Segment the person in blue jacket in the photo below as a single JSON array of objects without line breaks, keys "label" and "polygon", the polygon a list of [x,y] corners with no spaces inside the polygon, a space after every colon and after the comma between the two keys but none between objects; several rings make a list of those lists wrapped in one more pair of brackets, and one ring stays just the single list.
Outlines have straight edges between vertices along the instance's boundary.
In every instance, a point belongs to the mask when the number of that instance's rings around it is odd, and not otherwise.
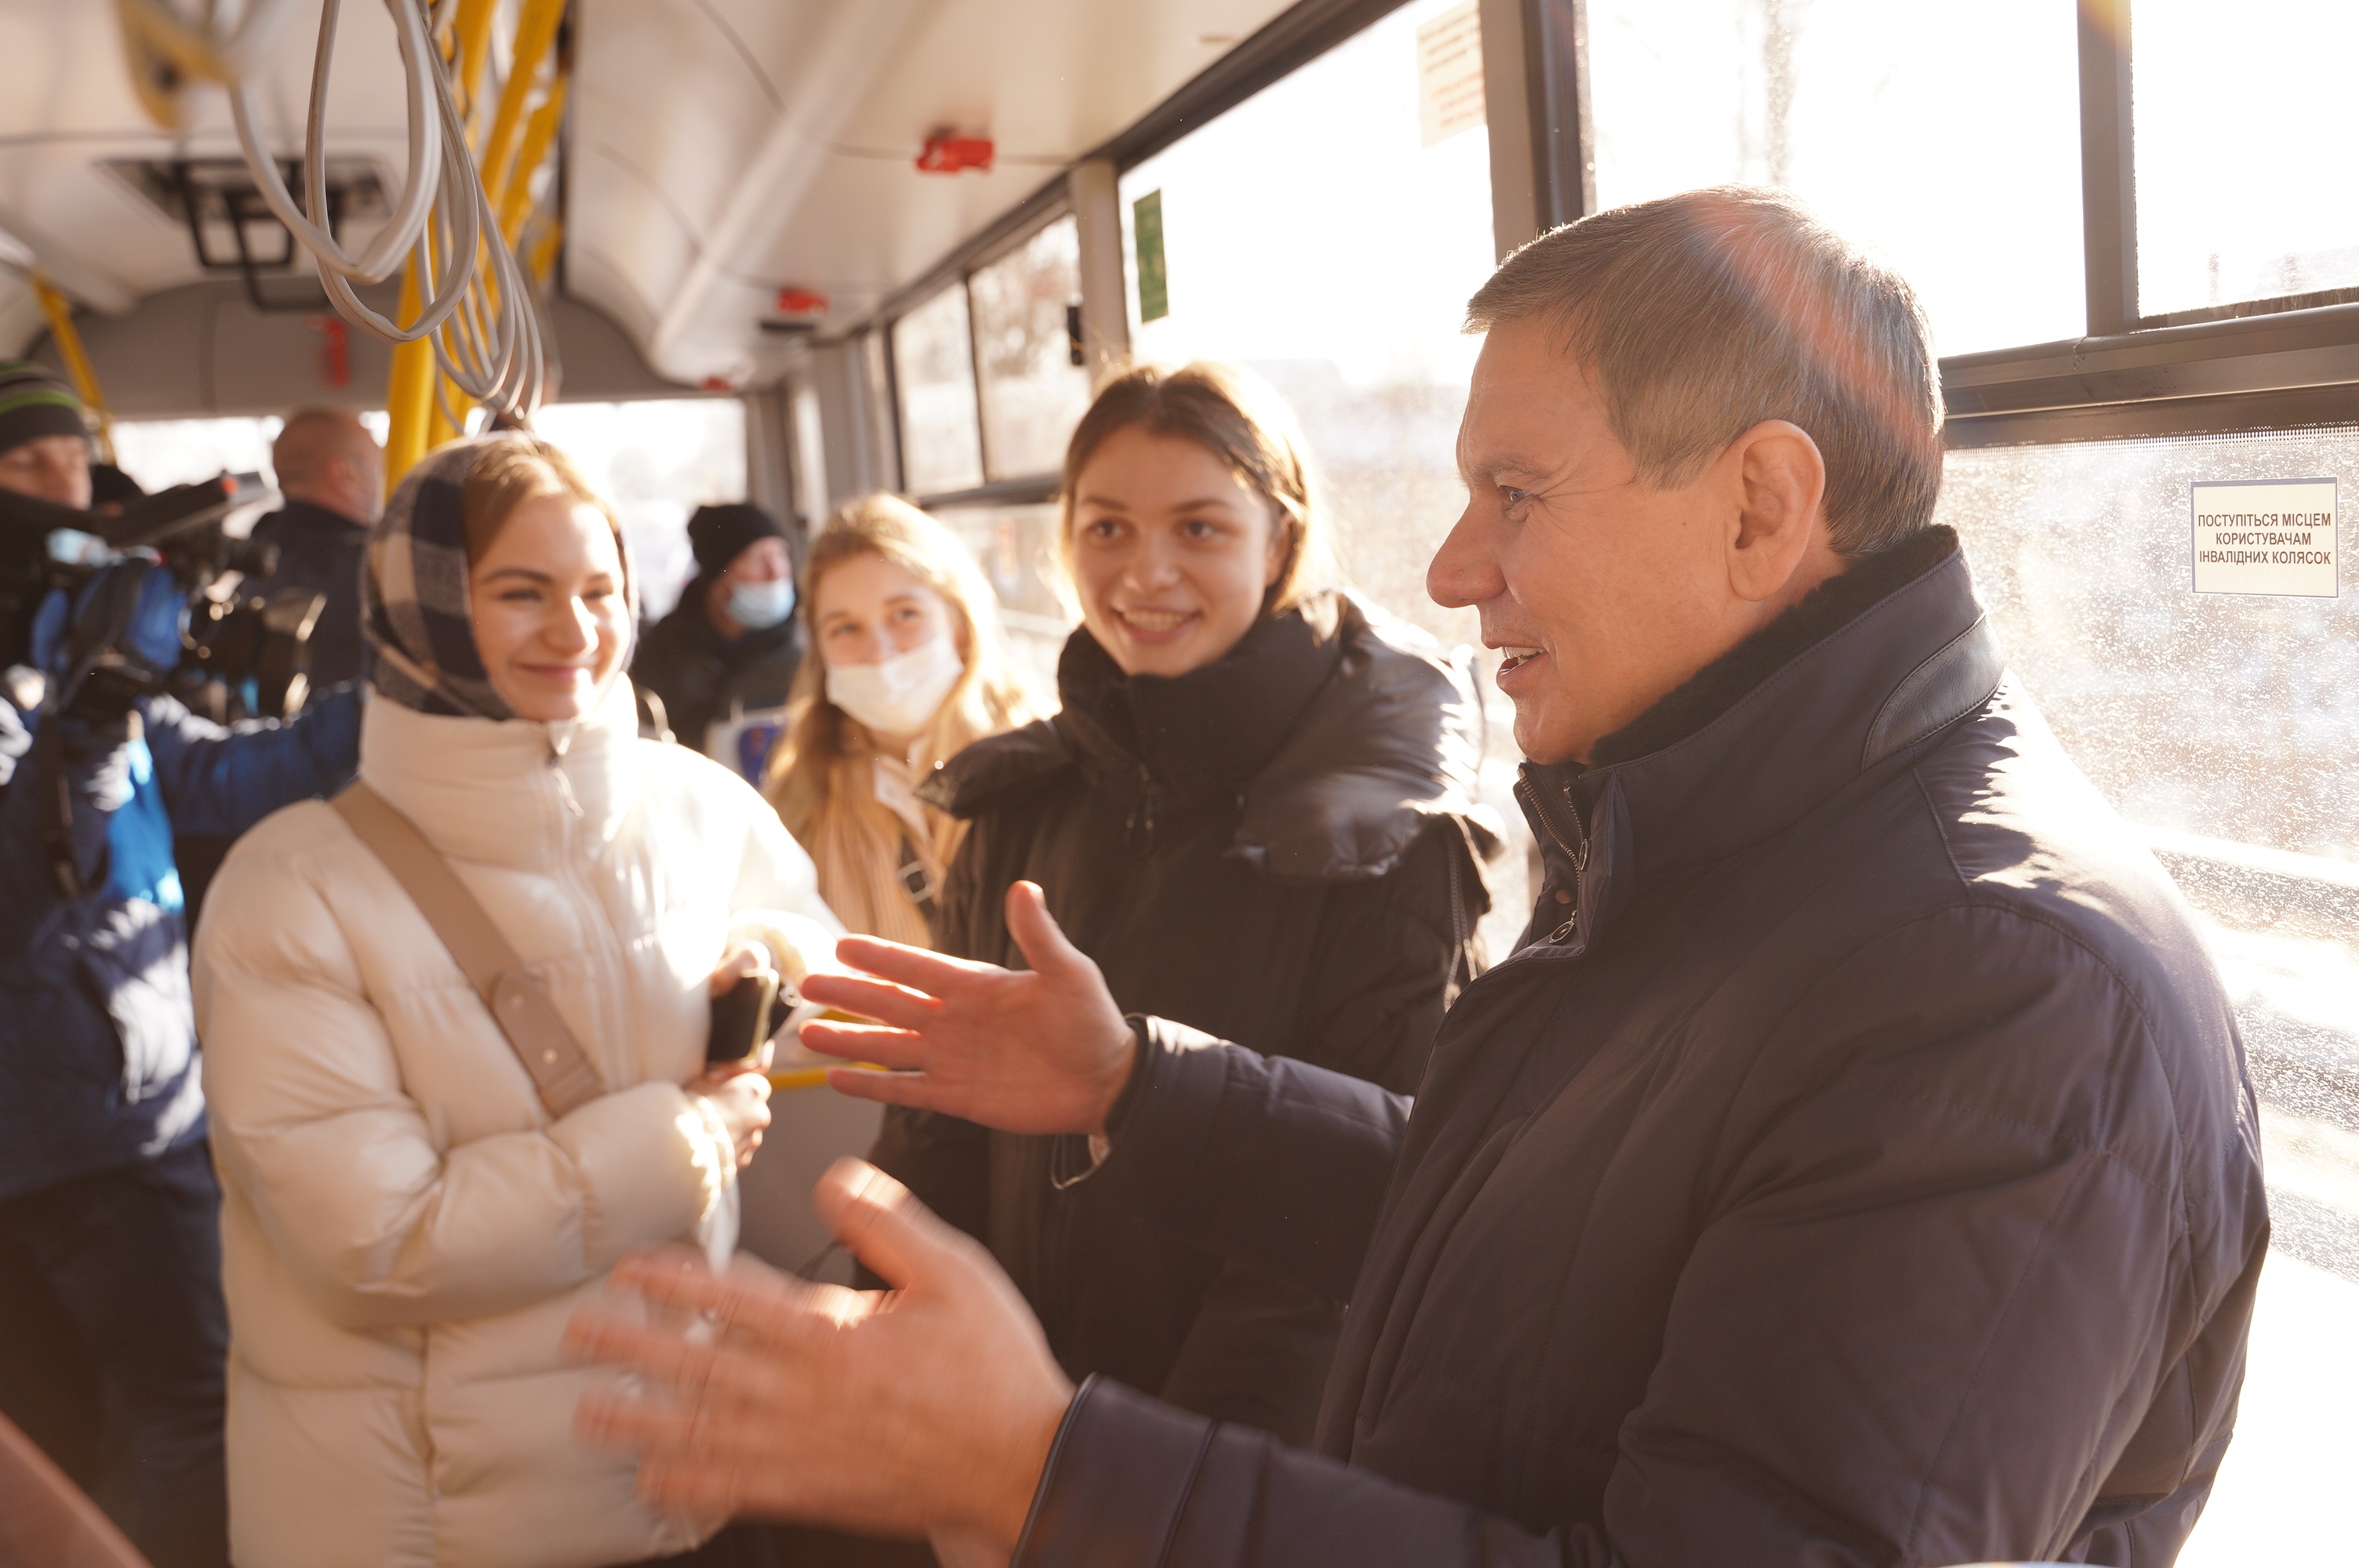
[{"label": "person in blue jacket", "polygon": [[[9,670],[0,687],[0,1410],[117,1515],[157,1568],[227,1563],[223,1456],[224,1314],[219,1285],[218,1191],[210,1161],[188,970],[186,915],[172,850],[174,830],[235,835],[282,806],[340,789],[356,767],[359,702],[354,691],[330,692],[291,722],[219,727],[168,698],[73,678],[72,654],[103,636],[103,574],[75,597],[54,596],[30,640],[0,653]],[[80,403],[44,371],[0,364],[0,486],[75,508],[89,506],[89,443]],[[153,568],[143,577],[129,635],[167,664],[177,654],[177,584]],[[41,541],[7,539],[6,554],[19,558]]]}]

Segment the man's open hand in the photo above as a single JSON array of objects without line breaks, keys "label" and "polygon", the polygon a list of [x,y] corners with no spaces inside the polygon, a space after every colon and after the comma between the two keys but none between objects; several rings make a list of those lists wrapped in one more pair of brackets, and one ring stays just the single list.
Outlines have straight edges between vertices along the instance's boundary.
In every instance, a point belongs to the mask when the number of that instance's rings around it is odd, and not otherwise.
[{"label": "man's open hand", "polygon": [[762,1515],[911,1537],[933,1531],[1001,1553],[1012,1551],[1072,1390],[1019,1293],[978,1244],[934,1218],[894,1180],[858,1161],[843,1160],[821,1180],[814,1203],[840,1240],[897,1288],[887,1294],[805,1283],[742,1258],[717,1275],[697,1255],[675,1249],[625,1259],[610,1276],[609,1291],[641,1297],[648,1313],[597,1303],[577,1311],[563,1339],[573,1358],[628,1368],[644,1376],[643,1391],[601,1387],[582,1396],[574,1427],[584,1441],[639,1450],[638,1493],[650,1506],[681,1516]]},{"label": "man's open hand", "polygon": [[829,1085],[842,1094],[947,1113],[1015,1134],[1100,1133],[1133,1068],[1135,1039],[1094,963],[1070,942],[1049,915],[1038,885],[1019,881],[1009,887],[1006,905],[1006,926],[1031,968],[1017,972],[867,937],[846,937],[837,946],[839,960],[878,979],[812,974],[802,986],[805,998],[832,1009],[879,1021],[873,1025],[816,1022],[802,1025],[801,1041],[813,1051],[901,1070],[890,1073],[840,1067],[830,1072]]}]

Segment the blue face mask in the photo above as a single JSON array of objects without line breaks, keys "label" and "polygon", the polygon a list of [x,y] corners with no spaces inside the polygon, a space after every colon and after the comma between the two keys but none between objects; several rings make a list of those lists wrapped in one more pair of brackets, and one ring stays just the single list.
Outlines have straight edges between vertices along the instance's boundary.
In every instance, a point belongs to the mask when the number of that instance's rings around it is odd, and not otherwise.
[{"label": "blue face mask", "polygon": [[794,583],[790,578],[783,577],[765,581],[740,581],[733,584],[726,601],[729,617],[749,631],[768,629],[781,622],[792,612],[796,602]]}]

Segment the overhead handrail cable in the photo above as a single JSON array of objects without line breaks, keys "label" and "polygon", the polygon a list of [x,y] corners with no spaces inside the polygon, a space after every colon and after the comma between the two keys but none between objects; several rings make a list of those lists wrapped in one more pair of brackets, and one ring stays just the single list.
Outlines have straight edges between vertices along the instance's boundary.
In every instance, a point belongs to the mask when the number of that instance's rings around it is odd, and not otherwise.
[{"label": "overhead handrail cable", "polygon": [[[330,213],[325,143],[329,82],[341,17],[341,0],[323,0],[307,116],[299,206],[264,142],[256,81],[293,0],[247,0],[232,27],[215,12],[205,25],[190,22],[162,0],[116,0],[125,28],[194,79],[220,81],[227,92],[242,151],[264,203],[316,262],[322,287],[339,315],[396,347],[397,366],[405,345],[429,343],[437,397],[446,402],[440,384],[506,416],[529,419],[547,381],[538,310],[513,247],[521,221],[509,215],[511,189],[527,185],[538,164],[509,157],[524,106],[560,25],[568,0],[524,0],[509,74],[478,156],[470,146],[469,120],[479,114],[496,7],[492,0],[387,0],[408,92],[408,168],[391,218],[356,256],[337,241]],[[361,300],[353,286],[382,281],[408,257],[397,319],[388,319]],[[525,148],[546,157],[549,136],[535,137],[544,115],[533,115]],[[561,102],[562,76],[555,73],[549,94]]]}]

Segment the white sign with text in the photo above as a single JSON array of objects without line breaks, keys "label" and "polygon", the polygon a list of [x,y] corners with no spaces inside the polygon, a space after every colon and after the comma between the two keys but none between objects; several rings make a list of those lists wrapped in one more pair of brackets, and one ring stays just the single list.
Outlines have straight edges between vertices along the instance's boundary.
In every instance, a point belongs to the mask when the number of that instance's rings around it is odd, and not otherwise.
[{"label": "white sign with text", "polygon": [[2195,592],[2337,598],[2337,480],[2331,478],[2255,481],[2194,481],[2190,488],[2192,531],[2192,587]]},{"label": "white sign with text", "polygon": [[1480,17],[1476,0],[1469,0],[1419,27],[1417,37],[1419,114],[1422,146],[1429,146],[1485,123]]}]

